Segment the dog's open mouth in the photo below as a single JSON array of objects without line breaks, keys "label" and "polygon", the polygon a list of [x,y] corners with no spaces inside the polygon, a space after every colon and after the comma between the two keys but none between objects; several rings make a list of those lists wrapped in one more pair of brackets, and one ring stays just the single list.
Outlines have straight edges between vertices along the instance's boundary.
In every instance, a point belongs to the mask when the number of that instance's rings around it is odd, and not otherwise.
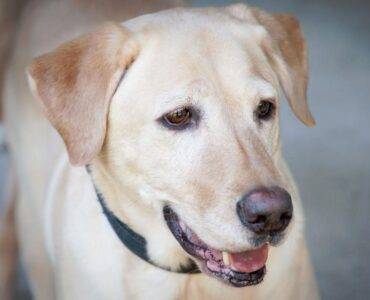
[{"label": "dog's open mouth", "polygon": [[169,206],[165,206],[163,210],[165,219],[169,228],[184,250],[200,262],[200,267],[203,272],[217,278],[226,283],[236,287],[242,287],[259,284],[262,281],[266,270],[265,266],[268,254],[268,245],[266,244],[257,249],[238,253],[229,253],[214,249],[205,244],[184,222],[180,220],[176,213]]}]

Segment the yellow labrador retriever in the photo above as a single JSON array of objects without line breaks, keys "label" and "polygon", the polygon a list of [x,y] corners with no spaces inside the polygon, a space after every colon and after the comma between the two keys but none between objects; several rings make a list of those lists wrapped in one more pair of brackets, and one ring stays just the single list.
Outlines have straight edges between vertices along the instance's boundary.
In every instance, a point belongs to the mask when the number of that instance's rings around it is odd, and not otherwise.
[{"label": "yellow labrador retriever", "polygon": [[[17,177],[16,222],[20,252],[34,297],[40,299],[318,299],[318,296],[303,233],[303,213],[297,189],[282,156],[279,134],[280,89],[284,93],[295,115],[308,126],[315,125],[306,101],[307,59],[305,43],[296,18],[282,14],[272,14],[240,4],[216,8],[171,8],[179,3],[160,1],[66,1],[32,1],[23,13],[11,66],[6,75],[5,96],[5,124]],[[92,30],[93,26],[109,19],[115,21],[129,20],[122,23],[109,23]],[[171,9],[135,17],[140,14],[157,11],[163,8]],[[24,75],[26,65],[29,89]]]}]

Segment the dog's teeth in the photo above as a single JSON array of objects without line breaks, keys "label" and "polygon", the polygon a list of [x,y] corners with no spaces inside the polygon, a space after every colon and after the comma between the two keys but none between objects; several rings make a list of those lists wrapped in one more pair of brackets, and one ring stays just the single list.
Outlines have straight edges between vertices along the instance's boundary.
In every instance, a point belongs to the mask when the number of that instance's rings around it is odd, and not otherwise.
[{"label": "dog's teeth", "polygon": [[223,261],[226,266],[229,266],[230,264],[229,255],[228,253],[223,251],[222,253]]}]

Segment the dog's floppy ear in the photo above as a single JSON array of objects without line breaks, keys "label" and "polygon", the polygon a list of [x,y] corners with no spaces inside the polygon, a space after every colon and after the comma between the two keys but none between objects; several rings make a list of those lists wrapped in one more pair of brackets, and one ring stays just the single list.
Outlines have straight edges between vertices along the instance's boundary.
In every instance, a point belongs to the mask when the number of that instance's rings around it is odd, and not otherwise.
[{"label": "dog's floppy ear", "polygon": [[306,96],[307,92],[308,70],[306,44],[298,22],[293,16],[286,14],[269,14],[256,8],[252,8],[252,12],[257,21],[265,27],[272,39],[273,42],[265,40],[262,43],[263,48],[276,71],[281,85],[291,108],[296,116],[305,124],[309,126],[315,125],[315,121],[309,109]]},{"label": "dog's floppy ear", "polygon": [[41,102],[45,113],[50,122],[57,130],[65,142],[71,163],[77,165],[88,164],[100,150],[104,141],[107,124],[107,117],[110,100],[113,95],[126,68],[132,61],[137,54],[137,50],[130,38],[130,32],[118,24],[106,24],[94,32],[85,35],[66,43],[49,53],[36,58],[28,68],[28,75],[31,88],[34,94]]}]

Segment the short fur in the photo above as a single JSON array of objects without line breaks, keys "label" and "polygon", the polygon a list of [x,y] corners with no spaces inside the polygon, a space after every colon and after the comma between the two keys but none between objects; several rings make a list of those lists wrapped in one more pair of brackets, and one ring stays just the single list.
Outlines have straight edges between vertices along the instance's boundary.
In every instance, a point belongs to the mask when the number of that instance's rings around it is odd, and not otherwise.
[{"label": "short fur", "polygon": [[[133,18],[137,15],[174,6],[164,1],[107,1],[103,7],[100,2],[67,0],[62,2],[33,1],[24,11],[11,68],[6,75],[5,104],[5,123],[19,183],[16,214],[20,251],[34,296],[41,299],[318,299],[317,290],[303,234],[303,213],[297,189],[281,154],[279,134],[279,89],[283,90],[294,113],[307,125],[315,124],[306,101],[307,75],[307,58],[304,40],[297,21],[289,15],[274,15],[240,4],[222,8],[177,8]],[[188,257],[167,228],[162,213],[163,204],[169,203],[202,240],[214,248],[234,252],[250,250],[252,233],[242,225],[235,212],[236,203],[243,194],[259,186],[280,185],[291,193],[295,215],[280,246],[270,247],[266,278],[261,285],[239,289],[228,286],[204,274],[184,275],[168,272],[142,261],[123,246],[110,227],[97,202],[92,178],[103,194],[110,209],[127,224],[146,239],[151,260],[161,266],[174,269],[188,262]],[[201,112],[199,126],[182,132],[173,132],[161,126],[157,119],[167,112],[185,104],[198,107]],[[277,105],[276,117],[269,121],[260,122],[253,116],[260,99],[269,99]],[[116,21],[129,20],[121,24],[113,22],[93,30],[94,26],[106,20]],[[91,164],[93,179],[81,166]],[[34,98],[27,86],[24,71],[28,65],[27,76]]]}]

